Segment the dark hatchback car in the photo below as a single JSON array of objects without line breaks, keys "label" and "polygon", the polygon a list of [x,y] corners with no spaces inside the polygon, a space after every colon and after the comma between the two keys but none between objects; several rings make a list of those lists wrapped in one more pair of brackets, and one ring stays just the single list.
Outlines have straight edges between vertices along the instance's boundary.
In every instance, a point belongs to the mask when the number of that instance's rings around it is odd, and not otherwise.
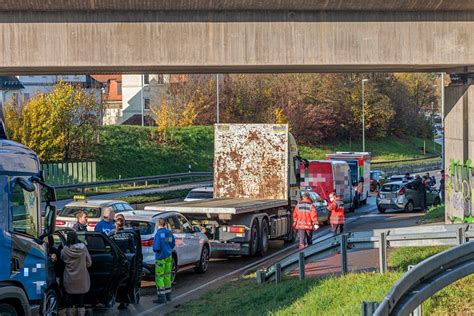
[{"label": "dark hatchback car", "polygon": [[[91,287],[85,298],[85,304],[89,307],[99,306],[106,307],[113,307],[116,303],[127,303],[138,304],[140,299],[139,291],[141,282],[143,262],[140,233],[133,230],[126,230],[114,233],[109,236],[96,232],[77,232],[79,238],[86,246],[91,256],[92,266],[88,269],[91,281]],[[61,260],[57,260],[48,270],[49,282],[56,282],[58,308],[65,307],[64,305],[67,301],[67,296],[62,283],[64,264]],[[59,258],[61,250],[66,244],[66,237],[69,229],[56,231],[53,235],[48,237],[49,253],[54,254]]]}]

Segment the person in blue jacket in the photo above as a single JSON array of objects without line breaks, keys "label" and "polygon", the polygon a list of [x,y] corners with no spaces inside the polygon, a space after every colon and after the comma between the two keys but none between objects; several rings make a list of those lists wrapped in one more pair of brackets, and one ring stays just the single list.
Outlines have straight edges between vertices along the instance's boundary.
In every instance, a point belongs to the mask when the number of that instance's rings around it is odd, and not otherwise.
[{"label": "person in blue jacket", "polygon": [[115,221],[114,219],[115,213],[112,208],[108,207],[104,209],[103,213],[103,217],[102,219],[94,228],[95,232],[102,232],[107,235],[110,235],[111,232],[116,229]]},{"label": "person in blue jacket", "polygon": [[166,303],[166,301],[171,301],[171,288],[172,256],[172,252],[175,246],[175,238],[172,232],[166,228],[166,220],[161,218],[157,222],[157,231],[154,239],[153,250],[155,253],[155,280],[158,298],[152,302],[160,304]]}]

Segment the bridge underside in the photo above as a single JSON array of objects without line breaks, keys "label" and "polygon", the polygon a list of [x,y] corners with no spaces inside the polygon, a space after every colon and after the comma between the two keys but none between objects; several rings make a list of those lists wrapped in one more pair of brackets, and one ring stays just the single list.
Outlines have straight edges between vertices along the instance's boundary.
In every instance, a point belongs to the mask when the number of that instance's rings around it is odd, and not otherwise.
[{"label": "bridge underside", "polygon": [[21,11],[13,12],[0,11],[0,74],[98,73],[103,72],[143,73],[150,72],[185,73],[248,72],[345,72],[368,71],[432,71],[463,72],[470,71],[474,63],[474,11],[429,12],[275,11],[236,11],[78,11],[38,12]]}]

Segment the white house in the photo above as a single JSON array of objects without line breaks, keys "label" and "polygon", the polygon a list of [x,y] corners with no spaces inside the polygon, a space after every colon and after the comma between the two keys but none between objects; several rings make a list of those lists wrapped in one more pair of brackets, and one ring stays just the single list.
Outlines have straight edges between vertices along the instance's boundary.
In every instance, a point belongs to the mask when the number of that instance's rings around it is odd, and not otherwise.
[{"label": "white house", "polygon": [[4,106],[8,102],[13,99],[17,102],[19,101],[22,89],[24,88],[20,81],[19,81],[17,77],[13,76],[0,76],[0,106]]}]

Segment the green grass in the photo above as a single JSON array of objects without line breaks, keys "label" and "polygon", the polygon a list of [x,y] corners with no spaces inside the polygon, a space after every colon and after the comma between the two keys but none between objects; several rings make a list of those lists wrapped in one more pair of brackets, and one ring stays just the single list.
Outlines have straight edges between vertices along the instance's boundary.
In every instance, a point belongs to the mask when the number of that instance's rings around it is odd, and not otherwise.
[{"label": "green grass", "polygon": [[139,195],[137,195],[122,197],[120,199],[127,202],[131,204],[137,204],[148,203],[166,200],[180,198],[184,198],[190,190],[179,190],[181,191],[177,191],[162,193],[154,193]]},{"label": "green grass", "polygon": [[[394,271],[385,274],[373,273],[348,274],[341,276],[331,276],[323,278],[308,278],[302,281],[295,278],[285,278],[283,282],[277,286],[273,283],[259,285],[255,284],[255,275],[248,276],[236,281],[230,282],[215,290],[209,292],[197,299],[180,306],[170,314],[175,315],[294,315],[360,315],[362,301],[381,301],[396,281],[403,275],[409,264],[414,264],[447,248],[441,247],[428,247],[426,248],[399,248],[390,254],[390,265]],[[462,279],[437,293],[423,304],[423,310],[426,315],[452,313],[474,313],[474,275]]]},{"label": "green grass", "polygon": [[[97,173],[99,179],[113,179],[183,172],[188,172],[188,165],[192,165],[192,170],[199,171],[211,171],[213,162],[214,137],[213,126],[195,126],[175,129],[171,131],[172,137],[165,143],[159,142],[155,127],[127,126],[106,126],[101,129],[100,144],[96,149]],[[413,137],[405,139],[389,138],[381,140],[367,140],[367,150],[373,153],[373,161],[397,160],[423,157],[423,140]],[[350,146],[348,142],[339,142],[315,148],[304,146],[299,146],[300,154],[305,159],[324,159],[326,154],[336,151],[361,151],[361,142],[353,142]],[[441,148],[436,143],[436,152],[433,152],[433,142],[427,141],[427,156],[432,156],[438,154]]]},{"label": "green grass", "polygon": [[[366,150],[372,153],[373,157],[373,161],[382,161],[399,160],[417,158],[428,157],[441,154],[441,146],[435,143],[431,140],[426,140],[426,155],[423,155],[423,144],[424,140],[419,138],[411,137],[404,139],[392,137],[380,140],[367,140],[366,145]],[[313,148],[305,146],[299,146],[300,154],[302,157],[309,160],[324,159],[326,154],[336,151],[362,151],[362,145],[360,141],[351,143],[347,142],[340,142],[321,146],[317,148]]]},{"label": "green grass", "polygon": [[424,214],[420,220],[420,224],[425,224],[439,222],[443,222],[444,224],[445,218],[445,206],[446,205],[442,204],[440,205],[431,207],[426,214]]}]

